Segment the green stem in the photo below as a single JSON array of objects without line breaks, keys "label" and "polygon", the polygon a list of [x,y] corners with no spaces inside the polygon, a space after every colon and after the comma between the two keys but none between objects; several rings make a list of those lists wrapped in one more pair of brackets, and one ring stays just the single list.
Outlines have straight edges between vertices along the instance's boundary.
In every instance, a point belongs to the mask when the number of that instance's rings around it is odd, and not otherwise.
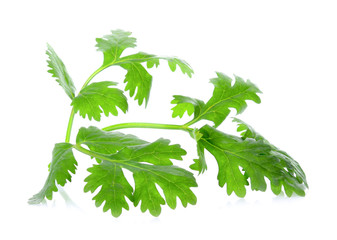
[{"label": "green stem", "polygon": [[106,66],[101,66],[101,67],[96,70],[96,71],[91,74],[82,87],[81,90],[87,86],[90,82],[98,73],[102,71],[106,68],[108,67]]},{"label": "green stem", "polygon": [[200,120],[197,118],[196,119],[192,119],[192,120],[184,124],[183,126],[188,127],[193,124],[197,122],[198,121]]},{"label": "green stem", "polygon": [[186,127],[188,126],[182,125],[167,124],[149,123],[145,123],[136,122],[132,123],[124,123],[112,125],[104,128],[102,128],[102,130],[107,131],[111,131],[120,129],[131,128],[145,128],[162,129],[177,130],[181,130],[189,132],[191,132],[194,130],[191,128]]},{"label": "green stem", "polygon": [[71,113],[71,114],[69,118],[67,129],[66,135],[65,142],[69,143],[71,134],[72,125],[73,125],[74,118],[75,112],[73,107]]}]

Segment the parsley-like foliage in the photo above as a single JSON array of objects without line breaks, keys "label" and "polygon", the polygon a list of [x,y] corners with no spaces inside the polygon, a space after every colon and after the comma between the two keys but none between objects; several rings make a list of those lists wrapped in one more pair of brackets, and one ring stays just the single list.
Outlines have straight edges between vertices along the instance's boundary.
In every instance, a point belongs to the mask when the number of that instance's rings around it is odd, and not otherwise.
[{"label": "parsley-like foliage", "polygon": [[[240,114],[247,108],[247,101],[261,102],[259,95],[261,91],[251,81],[235,76],[234,80],[220,72],[210,81],[214,86],[213,93],[207,102],[187,96],[173,95],[172,117],[183,118],[186,112],[190,120],[182,125],[136,122],[115,124],[101,129],[94,126],[79,128],[75,143],[69,143],[74,117],[76,113],[86,119],[100,121],[103,113],[108,117],[110,113],[115,116],[128,111],[128,97],[124,96],[127,91],[140,105],[148,103],[153,79],[148,69],[159,66],[160,60],[167,61],[170,69],[174,72],[177,67],[190,78],[194,72],[187,62],[175,57],[166,57],[140,52],[125,56],[123,55],[124,49],[136,47],[136,40],[129,31],[115,30],[101,38],[97,38],[97,49],[103,53],[103,63],[85,82],[80,90],[76,95],[74,84],[64,64],[50,45],[47,46],[49,71],[70,98],[72,108],[64,142],[56,144],[53,151],[47,179],[42,189],[29,200],[29,204],[40,204],[46,199],[51,200],[54,192],[58,192],[58,185],[63,186],[72,178],[78,164],[73,153],[74,149],[94,160],[92,167],[88,168],[89,175],[85,179],[84,192],[94,193],[93,199],[97,207],[102,206],[104,212],[109,211],[115,218],[122,214],[123,209],[129,210],[131,204],[139,206],[142,212],[148,211],[154,216],[159,216],[162,206],[166,204],[172,209],[176,208],[178,198],[184,207],[197,201],[192,189],[198,186],[194,174],[188,170],[175,165],[174,160],[182,160],[186,152],[179,144],[171,144],[170,140],[161,138],[151,143],[132,135],[116,131],[127,128],[150,128],[180,130],[189,134],[196,143],[196,159],[191,160],[190,169],[199,174],[204,173],[207,169],[205,150],[212,154],[218,165],[218,185],[226,188],[228,196],[234,192],[238,197],[245,197],[248,185],[253,190],[266,191],[268,180],[272,192],[278,196],[283,190],[289,198],[294,193],[303,197],[308,186],[305,174],[299,164],[290,155],[274,146],[249,125],[237,118],[232,119],[238,124],[238,136],[227,134],[217,128],[227,119],[232,109],[236,109],[236,114]],[[104,81],[91,83],[92,79],[100,72],[111,66],[119,66],[125,70],[124,89],[118,88],[115,82]],[[205,125],[199,129],[191,126],[202,120],[209,121],[214,126]],[[132,173],[132,180],[126,177],[126,172]]]}]

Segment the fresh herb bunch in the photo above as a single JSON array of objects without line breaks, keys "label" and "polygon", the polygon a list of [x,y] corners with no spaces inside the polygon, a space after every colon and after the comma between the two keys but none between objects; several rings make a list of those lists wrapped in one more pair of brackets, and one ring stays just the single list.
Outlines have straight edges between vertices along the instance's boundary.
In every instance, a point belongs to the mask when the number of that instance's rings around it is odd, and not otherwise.
[{"label": "fresh herb bunch", "polygon": [[[128,98],[124,95],[127,90],[130,96],[137,100],[139,105],[148,104],[152,78],[146,68],[158,67],[161,59],[167,61],[171,70],[175,71],[177,67],[191,78],[193,71],[185,61],[175,57],[162,57],[141,52],[122,57],[123,50],[136,47],[136,39],[130,36],[130,32],[115,30],[109,35],[96,39],[98,51],[103,52],[104,62],[87,80],[76,96],[75,86],[62,61],[49,44],[47,49],[49,71],[70,98],[72,109],[64,142],[55,144],[49,169],[49,174],[42,190],[29,199],[29,204],[38,204],[47,199],[51,200],[53,193],[58,191],[57,184],[63,187],[76,171],[77,163],[73,153],[74,149],[97,160],[88,170],[89,174],[83,191],[97,194],[93,198],[97,207],[101,206],[104,201],[103,212],[110,210],[114,217],[120,216],[123,208],[129,210],[127,198],[136,206],[140,204],[141,212],[149,211],[154,217],[161,213],[161,205],[167,204],[173,210],[176,206],[177,196],[185,208],[189,204],[196,204],[197,199],[191,189],[198,186],[193,173],[173,164],[172,159],[181,160],[186,151],[177,144],[170,144],[169,140],[161,138],[153,142],[148,142],[133,135],[125,134],[115,131],[126,128],[150,128],[180,130],[187,132],[196,142],[198,158],[189,167],[200,174],[207,169],[205,149],[213,155],[218,164],[219,169],[217,178],[220,187],[227,186],[227,195],[234,193],[240,197],[244,197],[246,193],[246,186],[250,185],[252,190],[266,191],[267,185],[265,179],[269,179],[272,192],[278,195],[283,190],[289,198],[293,193],[304,197],[307,186],[305,174],[297,162],[286,153],[271,144],[250,126],[237,118],[233,119],[237,124],[240,137],[227,134],[216,129],[228,116],[232,108],[236,109],[237,114],[242,113],[247,106],[246,101],[250,100],[260,104],[259,90],[253,83],[236,76],[234,81],[219,71],[211,81],[214,86],[213,94],[207,102],[186,96],[175,95],[171,103],[174,104],[172,117],[182,117],[186,112],[193,119],[182,125],[132,122],[115,124],[101,129],[93,126],[79,128],[75,143],[69,143],[74,117],[76,113],[86,119],[100,121],[102,114],[117,116],[120,110],[125,114],[128,109]],[[117,83],[108,81],[90,83],[98,73],[111,66],[119,66],[126,70],[124,91],[116,87]],[[191,126],[201,120],[213,122],[213,126],[206,125],[198,129]],[[122,170],[127,170],[133,173],[134,189],[124,175]],[[162,189],[163,195],[158,191],[157,186]]]}]

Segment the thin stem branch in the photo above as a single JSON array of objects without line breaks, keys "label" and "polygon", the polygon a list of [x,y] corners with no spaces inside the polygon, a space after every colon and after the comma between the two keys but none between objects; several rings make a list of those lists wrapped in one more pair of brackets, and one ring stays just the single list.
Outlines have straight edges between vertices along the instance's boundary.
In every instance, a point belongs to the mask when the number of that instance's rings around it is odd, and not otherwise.
[{"label": "thin stem branch", "polygon": [[161,129],[176,130],[180,130],[190,132],[191,132],[194,130],[191,128],[186,127],[188,126],[182,125],[166,124],[150,123],[132,122],[134,123],[125,123],[117,124],[102,128],[102,130],[107,131],[111,131],[120,129],[131,128],[144,128]]},{"label": "thin stem branch", "polygon": [[197,122],[198,121],[200,120],[197,118],[196,119],[192,119],[192,120],[184,124],[183,126],[188,127],[193,124]]},{"label": "thin stem branch", "polygon": [[75,112],[73,107],[69,118],[67,129],[66,135],[65,142],[69,143],[71,134],[72,125],[73,125],[74,118]]}]

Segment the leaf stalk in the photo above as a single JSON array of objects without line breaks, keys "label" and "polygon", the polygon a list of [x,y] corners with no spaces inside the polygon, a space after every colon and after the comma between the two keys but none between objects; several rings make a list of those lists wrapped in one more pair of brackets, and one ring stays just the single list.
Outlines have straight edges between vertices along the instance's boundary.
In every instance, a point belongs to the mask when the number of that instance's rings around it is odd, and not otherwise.
[{"label": "leaf stalk", "polygon": [[70,141],[71,131],[74,119],[75,113],[74,109],[73,107],[69,118],[67,129],[65,141],[67,143],[71,142]]},{"label": "leaf stalk", "polygon": [[182,125],[168,124],[150,123],[133,122],[129,123],[123,123],[112,125],[102,128],[102,130],[107,131],[111,131],[120,129],[133,128],[147,128],[158,129],[175,130],[179,130],[186,131],[190,133],[194,130],[193,129],[188,127],[189,126]]}]

